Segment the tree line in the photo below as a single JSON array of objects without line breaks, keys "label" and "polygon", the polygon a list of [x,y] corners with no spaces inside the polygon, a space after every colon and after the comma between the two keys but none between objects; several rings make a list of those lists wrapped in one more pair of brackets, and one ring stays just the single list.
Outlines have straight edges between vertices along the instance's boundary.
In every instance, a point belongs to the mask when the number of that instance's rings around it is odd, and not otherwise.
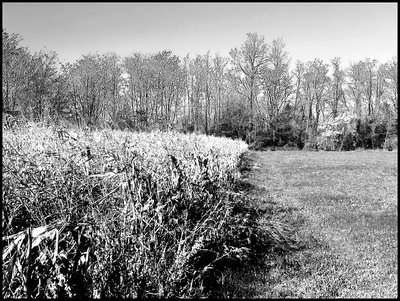
[{"label": "tree line", "polygon": [[330,149],[378,148],[397,139],[397,56],[383,63],[367,58],[354,63],[344,69],[340,57],[335,57],[327,64],[318,58],[305,62],[297,61],[294,68],[290,67],[289,54],[282,39],[276,39],[269,43],[259,33],[249,33],[243,44],[231,50],[228,57],[207,53],[202,55],[179,57],[166,50],[151,55],[137,52],[123,58],[114,53],[89,53],[72,63],[60,64],[56,52],[43,50],[32,54],[20,45],[22,38],[19,34],[7,33],[3,28],[3,102],[2,106],[3,112],[17,112],[29,120],[102,128],[127,129],[139,131],[157,129],[164,130],[173,129],[185,132],[197,132],[243,139],[254,147],[294,145],[300,147]]}]

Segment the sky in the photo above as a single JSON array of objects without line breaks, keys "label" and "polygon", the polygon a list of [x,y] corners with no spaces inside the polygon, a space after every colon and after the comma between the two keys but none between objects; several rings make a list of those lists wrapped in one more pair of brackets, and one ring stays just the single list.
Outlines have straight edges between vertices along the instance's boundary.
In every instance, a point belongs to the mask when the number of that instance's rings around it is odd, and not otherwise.
[{"label": "sky", "polygon": [[327,63],[336,56],[341,57],[344,65],[367,58],[375,59],[383,63],[397,55],[397,22],[397,2],[355,3],[258,3],[240,3],[236,2],[212,3],[201,2],[175,3],[92,3],[11,3],[3,2],[3,27],[7,32],[20,34],[23,39],[21,44],[33,52],[45,49],[55,51],[62,62],[73,62],[88,53],[97,53],[114,52],[123,57],[137,52],[154,54],[163,50],[170,50],[181,58],[188,54],[192,57],[198,54],[218,54],[228,57],[231,49],[240,47],[246,41],[246,34],[255,32],[264,36],[267,43],[271,43],[273,39],[282,38],[286,45],[292,64],[298,59],[304,62],[318,58]]}]

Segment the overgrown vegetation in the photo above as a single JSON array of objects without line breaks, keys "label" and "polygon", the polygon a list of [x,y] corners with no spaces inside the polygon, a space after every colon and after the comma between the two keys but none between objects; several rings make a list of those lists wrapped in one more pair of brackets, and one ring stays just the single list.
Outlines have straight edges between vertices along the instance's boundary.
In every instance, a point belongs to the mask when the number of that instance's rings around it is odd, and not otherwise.
[{"label": "overgrown vegetation", "polygon": [[258,213],[237,187],[240,174],[238,168],[242,154],[248,149],[243,141],[192,134],[186,135],[170,132],[137,133],[107,130],[99,131],[67,130],[33,125],[3,132],[3,196],[2,200],[3,270],[3,297],[47,298],[72,297],[98,298],[111,297],[133,298],[138,297],[203,297],[220,296],[225,270],[230,266],[241,266],[253,261],[283,238],[271,227],[270,233],[258,223]]}]

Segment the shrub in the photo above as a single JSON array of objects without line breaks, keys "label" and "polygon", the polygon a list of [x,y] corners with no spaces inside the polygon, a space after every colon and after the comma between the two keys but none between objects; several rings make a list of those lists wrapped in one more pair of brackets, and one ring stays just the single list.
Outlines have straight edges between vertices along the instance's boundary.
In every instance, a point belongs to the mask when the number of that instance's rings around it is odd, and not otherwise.
[{"label": "shrub", "polygon": [[386,138],[384,143],[383,145],[383,149],[390,151],[397,149],[397,136],[393,136],[389,138]]},{"label": "shrub", "polygon": [[371,149],[382,148],[386,138],[392,130],[393,125],[387,124],[387,122],[374,119],[368,119],[363,120],[357,120],[356,133],[355,137],[356,139],[356,146],[361,147],[367,149]]},{"label": "shrub", "polygon": [[316,138],[316,142],[317,146],[321,149],[330,151],[341,150],[347,150],[354,149],[355,145],[354,144],[356,136],[355,135],[357,127],[357,118],[353,115],[342,114],[334,119],[325,121],[318,126],[318,134]]},{"label": "shrub", "polygon": [[341,150],[347,151],[354,150],[355,150],[356,143],[355,140],[355,135],[351,132],[347,132],[342,139],[342,143],[340,148],[338,149]]},{"label": "shrub", "polygon": [[293,142],[288,142],[290,143],[285,144],[283,148],[285,150],[298,150],[298,148],[297,144]]}]

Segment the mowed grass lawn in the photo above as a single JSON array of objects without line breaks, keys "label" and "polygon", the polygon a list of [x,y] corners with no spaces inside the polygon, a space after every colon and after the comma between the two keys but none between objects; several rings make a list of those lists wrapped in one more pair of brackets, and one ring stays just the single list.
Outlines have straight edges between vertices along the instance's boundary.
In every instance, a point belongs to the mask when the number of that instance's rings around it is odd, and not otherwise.
[{"label": "mowed grass lawn", "polygon": [[257,187],[257,193],[261,207],[273,205],[281,208],[280,217],[293,225],[299,238],[304,244],[302,249],[269,259],[272,263],[267,267],[246,272],[254,280],[248,291],[253,297],[274,298],[290,297],[319,298],[323,297],[366,298],[396,298],[398,294],[397,278],[398,262],[398,230],[397,199],[398,181],[397,152],[375,151],[331,152],[269,151],[267,152],[253,152],[248,155],[257,168],[248,174],[248,181]]}]

